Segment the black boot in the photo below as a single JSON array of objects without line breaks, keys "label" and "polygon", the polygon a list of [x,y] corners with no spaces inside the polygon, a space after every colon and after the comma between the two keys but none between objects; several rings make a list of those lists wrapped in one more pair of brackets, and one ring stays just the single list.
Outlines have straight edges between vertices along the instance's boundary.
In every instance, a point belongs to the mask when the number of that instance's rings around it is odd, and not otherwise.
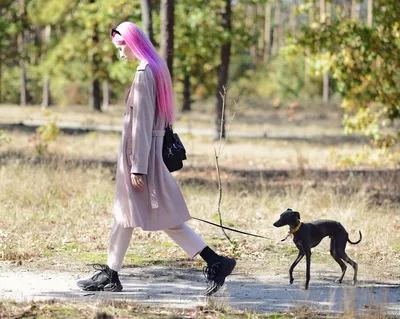
[{"label": "black boot", "polygon": [[206,296],[210,296],[217,292],[223,285],[227,276],[231,274],[236,264],[236,260],[232,258],[224,257],[217,254],[211,249],[207,245],[199,255],[207,262],[207,266],[203,267],[203,273],[208,281],[208,287],[205,293]]},{"label": "black boot", "polygon": [[119,279],[117,272],[111,269],[106,265],[98,264],[93,264],[93,268],[97,270],[95,274],[88,278],[79,280],[77,282],[78,287],[86,291],[100,291],[104,290],[105,291],[120,292],[123,288]]}]

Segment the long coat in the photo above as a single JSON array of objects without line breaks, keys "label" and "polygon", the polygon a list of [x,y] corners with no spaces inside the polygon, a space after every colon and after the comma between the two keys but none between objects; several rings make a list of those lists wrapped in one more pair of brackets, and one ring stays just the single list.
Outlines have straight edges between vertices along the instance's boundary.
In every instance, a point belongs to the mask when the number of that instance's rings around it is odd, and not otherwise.
[{"label": "long coat", "polygon": [[[157,116],[156,93],[156,86],[151,68],[146,61],[142,61],[138,67],[131,87],[126,99],[126,111],[124,119],[124,125],[118,157],[117,165],[115,195],[113,210],[115,221],[124,227],[140,227],[144,230],[160,230],[177,226],[191,218],[179,187],[164,163],[162,157],[162,149],[165,123]],[[144,191],[135,191],[131,183],[130,173],[144,174]]]}]

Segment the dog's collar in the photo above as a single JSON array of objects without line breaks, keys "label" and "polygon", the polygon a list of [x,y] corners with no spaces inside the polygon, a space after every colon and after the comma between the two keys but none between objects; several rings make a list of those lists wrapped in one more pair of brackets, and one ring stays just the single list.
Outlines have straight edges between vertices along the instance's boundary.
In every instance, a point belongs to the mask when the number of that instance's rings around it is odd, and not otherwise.
[{"label": "dog's collar", "polygon": [[301,222],[295,227],[297,228],[291,229],[290,228],[289,233],[292,234],[296,233],[299,229],[301,227],[302,223]]},{"label": "dog's collar", "polygon": [[283,242],[284,241],[290,236],[297,232],[302,224],[301,222],[295,227],[297,228],[291,229],[290,229],[287,235],[284,239],[280,240]]}]

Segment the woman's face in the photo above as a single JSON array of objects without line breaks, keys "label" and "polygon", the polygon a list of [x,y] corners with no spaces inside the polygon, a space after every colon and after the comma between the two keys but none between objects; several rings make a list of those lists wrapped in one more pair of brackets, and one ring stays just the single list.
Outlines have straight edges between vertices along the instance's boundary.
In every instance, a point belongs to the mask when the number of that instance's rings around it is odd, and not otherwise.
[{"label": "woman's face", "polygon": [[129,47],[130,46],[124,45],[115,44],[116,47],[120,54],[120,59],[124,59],[129,61],[131,62],[135,60],[135,57],[133,53]]}]

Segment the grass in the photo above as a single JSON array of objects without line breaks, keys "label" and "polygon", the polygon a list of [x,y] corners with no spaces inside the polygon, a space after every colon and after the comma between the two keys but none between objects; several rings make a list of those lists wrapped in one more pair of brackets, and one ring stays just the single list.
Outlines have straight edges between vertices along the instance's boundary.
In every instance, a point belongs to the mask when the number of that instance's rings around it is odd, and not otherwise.
[{"label": "grass", "polygon": [[[220,160],[224,195],[222,209],[225,224],[270,237],[272,240],[262,240],[231,233],[239,245],[234,254],[241,261],[238,265],[244,273],[262,274],[266,272],[264,265],[268,259],[268,272],[284,274],[297,254],[292,241],[278,242],[287,234],[287,229],[275,229],[272,225],[282,211],[289,207],[300,211],[303,221],[326,218],[338,220],[344,225],[353,241],[358,238],[358,229],[363,232],[363,241],[357,246],[348,245],[347,252],[360,264],[360,275],[365,277],[399,279],[397,268],[400,255],[400,221],[398,213],[400,208],[400,182],[398,149],[387,153],[371,148],[357,141],[342,139],[319,138],[311,139],[260,139],[256,140],[229,138]],[[32,267],[82,269],[88,263],[105,262],[109,232],[112,220],[111,209],[114,193],[115,161],[120,139],[118,134],[94,133],[78,135],[60,134],[44,156],[38,158],[29,142],[32,133],[7,131],[13,142],[0,146],[0,260]],[[174,174],[181,187],[192,215],[210,220],[216,219],[217,181],[214,160],[214,143],[207,138],[190,135],[182,136],[189,156],[184,169]],[[145,232],[136,229],[124,264],[131,266],[154,264],[200,267],[201,261],[192,262],[163,232]],[[258,113],[257,123],[253,124],[257,110],[253,110],[247,119],[238,117],[237,129],[263,129],[263,125],[287,132],[301,133],[302,122],[280,120],[279,109],[275,115]],[[191,220],[190,225],[212,246],[221,253],[232,254],[231,246],[222,238],[220,230]],[[339,273],[339,268],[329,255],[329,242],[326,238],[313,252],[313,262],[327,264]],[[73,317],[90,317],[101,308],[84,308],[72,304]],[[314,114],[316,120],[312,130],[324,135],[327,119]],[[45,315],[49,303],[28,304],[27,315],[39,309]],[[210,314],[200,310],[200,318],[224,318],[224,314],[219,311]],[[247,313],[247,317],[239,313],[237,318],[275,318],[272,314],[264,317]],[[331,125],[335,134],[339,132],[340,124],[337,120]],[[69,114],[71,120],[81,116],[79,112]],[[96,115],[101,120],[110,119],[107,114]],[[199,125],[205,125],[207,116],[203,114]],[[183,313],[168,313],[171,317],[187,315]],[[303,276],[303,270],[298,270],[294,277]],[[307,115],[299,114],[299,118],[307,119]],[[349,281],[351,269],[344,279]],[[0,112],[10,109],[2,106]],[[16,313],[22,310],[15,305]],[[278,313],[276,318],[286,318]],[[182,118],[181,125],[188,124]]]},{"label": "grass", "polygon": [[[323,135],[325,136],[342,134],[343,130],[340,121],[342,113],[338,108],[331,108],[323,109],[315,107],[298,107],[294,109],[265,107],[264,105],[258,105],[251,101],[242,101],[236,106],[232,101],[228,101],[228,106],[225,119],[230,130],[238,131],[273,132],[282,132],[282,125],[290,121],[291,127],[289,133],[311,135]],[[56,106],[48,109],[51,113],[58,121],[69,122],[78,122],[84,125],[102,124],[113,125],[121,125],[122,117],[125,111],[125,107],[120,105],[115,105],[101,112],[93,112],[92,109],[86,106],[72,106],[64,107]],[[214,120],[210,115],[214,113],[215,106],[214,100],[210,101],[200,101],[194,104],[190,113],[177,113],[176,127],[193,128],[213,128]],[[21,107],[13,105],[6,105],[2,104],[0,108],[1,117],[2,121],[15,122],[38,120],[46,120],[45,111],[39,106],[33,106]],[[318,125],[313,125],[314,122],[324,125],[324,130],[321,132]]]},{"label": "grass", "polygon": [[[278,246],[273,243],[284,237],[287,229],[273,229],[272,224],[288,206],[300,210],[303,221],[319,218],[330,218],[340,220],[355,241],[358,236],[358,230],[362,231],[364,239],[361,245],[347,247],[354,258],[387,263],[398,258],[399,233],[397,183],[391,173],[380,176],[353,176],[347,173],[319,176],[312,173],[289,176],[265,176],[261,173],[251,174],[223,171],[224,197],[222,210],[226,224],[271,237],[272,241],[263,241],[240,235],[233,235],[239,242],[238,252],[243,258],[266,259],[272,252],[279,254],[284,246],[289,250],[282,255],[289,258],[296,253],[290,241]],[[80,260],[88,262],[100,259],[92,255],[98,252],[103,254],[107,251],[109,227],[112,221],[111,209],[114,188],[113,169],[101,167],[68,167],[61,159],[50,165],[39,163],[33,165],[29,162],[7,161],[1,168],[0,200],[3,204],[0,208],[1,223],[2,253],[5,260],[36,259],[46,255],[81,254]],[[215,220],[216,195],[216,178],[214,169],[189,168],[176,175],[193,216]],[[156,260],[168,259],[172,255],[185,259],[184,254],[161,232],[144,232],[136,229],[130,252],[143,262],[149,255]],[[220,231],[191,220],[190,224],[221,251],[229,253],[230,248],[220,236]],[[327,239],[325,245],[317,248],[321,251],[328,252]]]},{"label": "grass", "polygon": [[[251,140],[230,137],[220,158],[224,196],[222,210],[226,224],[266,235],[277,241],[284,236],[286,229],[272,229],[271,224],[286,207],[298,209],[304,221],[320,218],[330,218],[340,220],[348,230],[352,239],[361,229],[364,235],[363,250],[356,246],[349,248],[359,258],[378,260],[393,260],[398,257],[400,241],[396,231],[400,225],[395,212],[399,207],[399,175],[392,170],[398,167],[397,161],[383,161],[385,155],[378,150],[368,150],[377,158],[382,157],[381,165],[377,168],[367,158],[350,169],[338,166],[338,157],[365,149],[365,144],[340,142],[329,143],[295,140]],[[30,133],[10,131],[11,143],[0,146],[2,157],[0,195],[1,234],[3,259],[10,260],[25,259],[66,254],[82,254],[77,260],[86,261],[100,260],[94,254],[98,252],[104,254],[108,244],[108,233],[112,218],[110,213],[114,192],[114,163],[119,145],[119,134],[91,133],[80,135],[61,135],[50,145],[48,154],[38,158],[29,142]],[[181,185],[192,216],[215,219],[217,179],[214,165],[214,148],[218,146],[207,137],[183,136],[189,157],[183,170],[174,175]],[[169,240],[161,233],[144,233],[136,229],[131,253],[138,257],[134,262],[142,263],[146,256],[158,256],[157,260],[175,253],[179,257],[185,257],[175,245],[159,245]],[[239,235],[239,254],[248,257],[257,252],[257,258],[265,258],[268,253],[282,251],[271,242],[261,241]],[[208,241],[227,253],[230,248],[223,241],[218,230],[192,221],[191,226],[202,229],[201,233]],[[322,131],[325,121],[314,124]],[[286,130],[290,131],[293,125],[288,121]],[[287,256],[295,253],[290,245]]]},{"label": "grass", "polygon": [[216,301],[211,298],[206,306],[201,306],[194,309],[180,309],[164,308],[143,306],[134,302],[126,301],[101,301],[93,303],[66,302],[56,301],[26,302],[18,303],[11,301],[0,301],[0,318],[35,318],[39,319],[46,318],[74,318],[78,319],[89,318],[99,319],[126,318],[157,319],[157,318],[176,319],[194,318],[201,319],[282,319],[296,318],[301,319],[312,318],[316,319],[320,318],[367,319],[389,319],[394,317],[386,314],[382,311],[378,309],[373,309],[368,313],[361,315],[356,315],[353,313],[348,313],[332,315],[320,313],[306,307],[297,307],[288,312],[283,314],[277,313],[256,313],[249,311],[240,311],[227,308],[215,303]]}]

